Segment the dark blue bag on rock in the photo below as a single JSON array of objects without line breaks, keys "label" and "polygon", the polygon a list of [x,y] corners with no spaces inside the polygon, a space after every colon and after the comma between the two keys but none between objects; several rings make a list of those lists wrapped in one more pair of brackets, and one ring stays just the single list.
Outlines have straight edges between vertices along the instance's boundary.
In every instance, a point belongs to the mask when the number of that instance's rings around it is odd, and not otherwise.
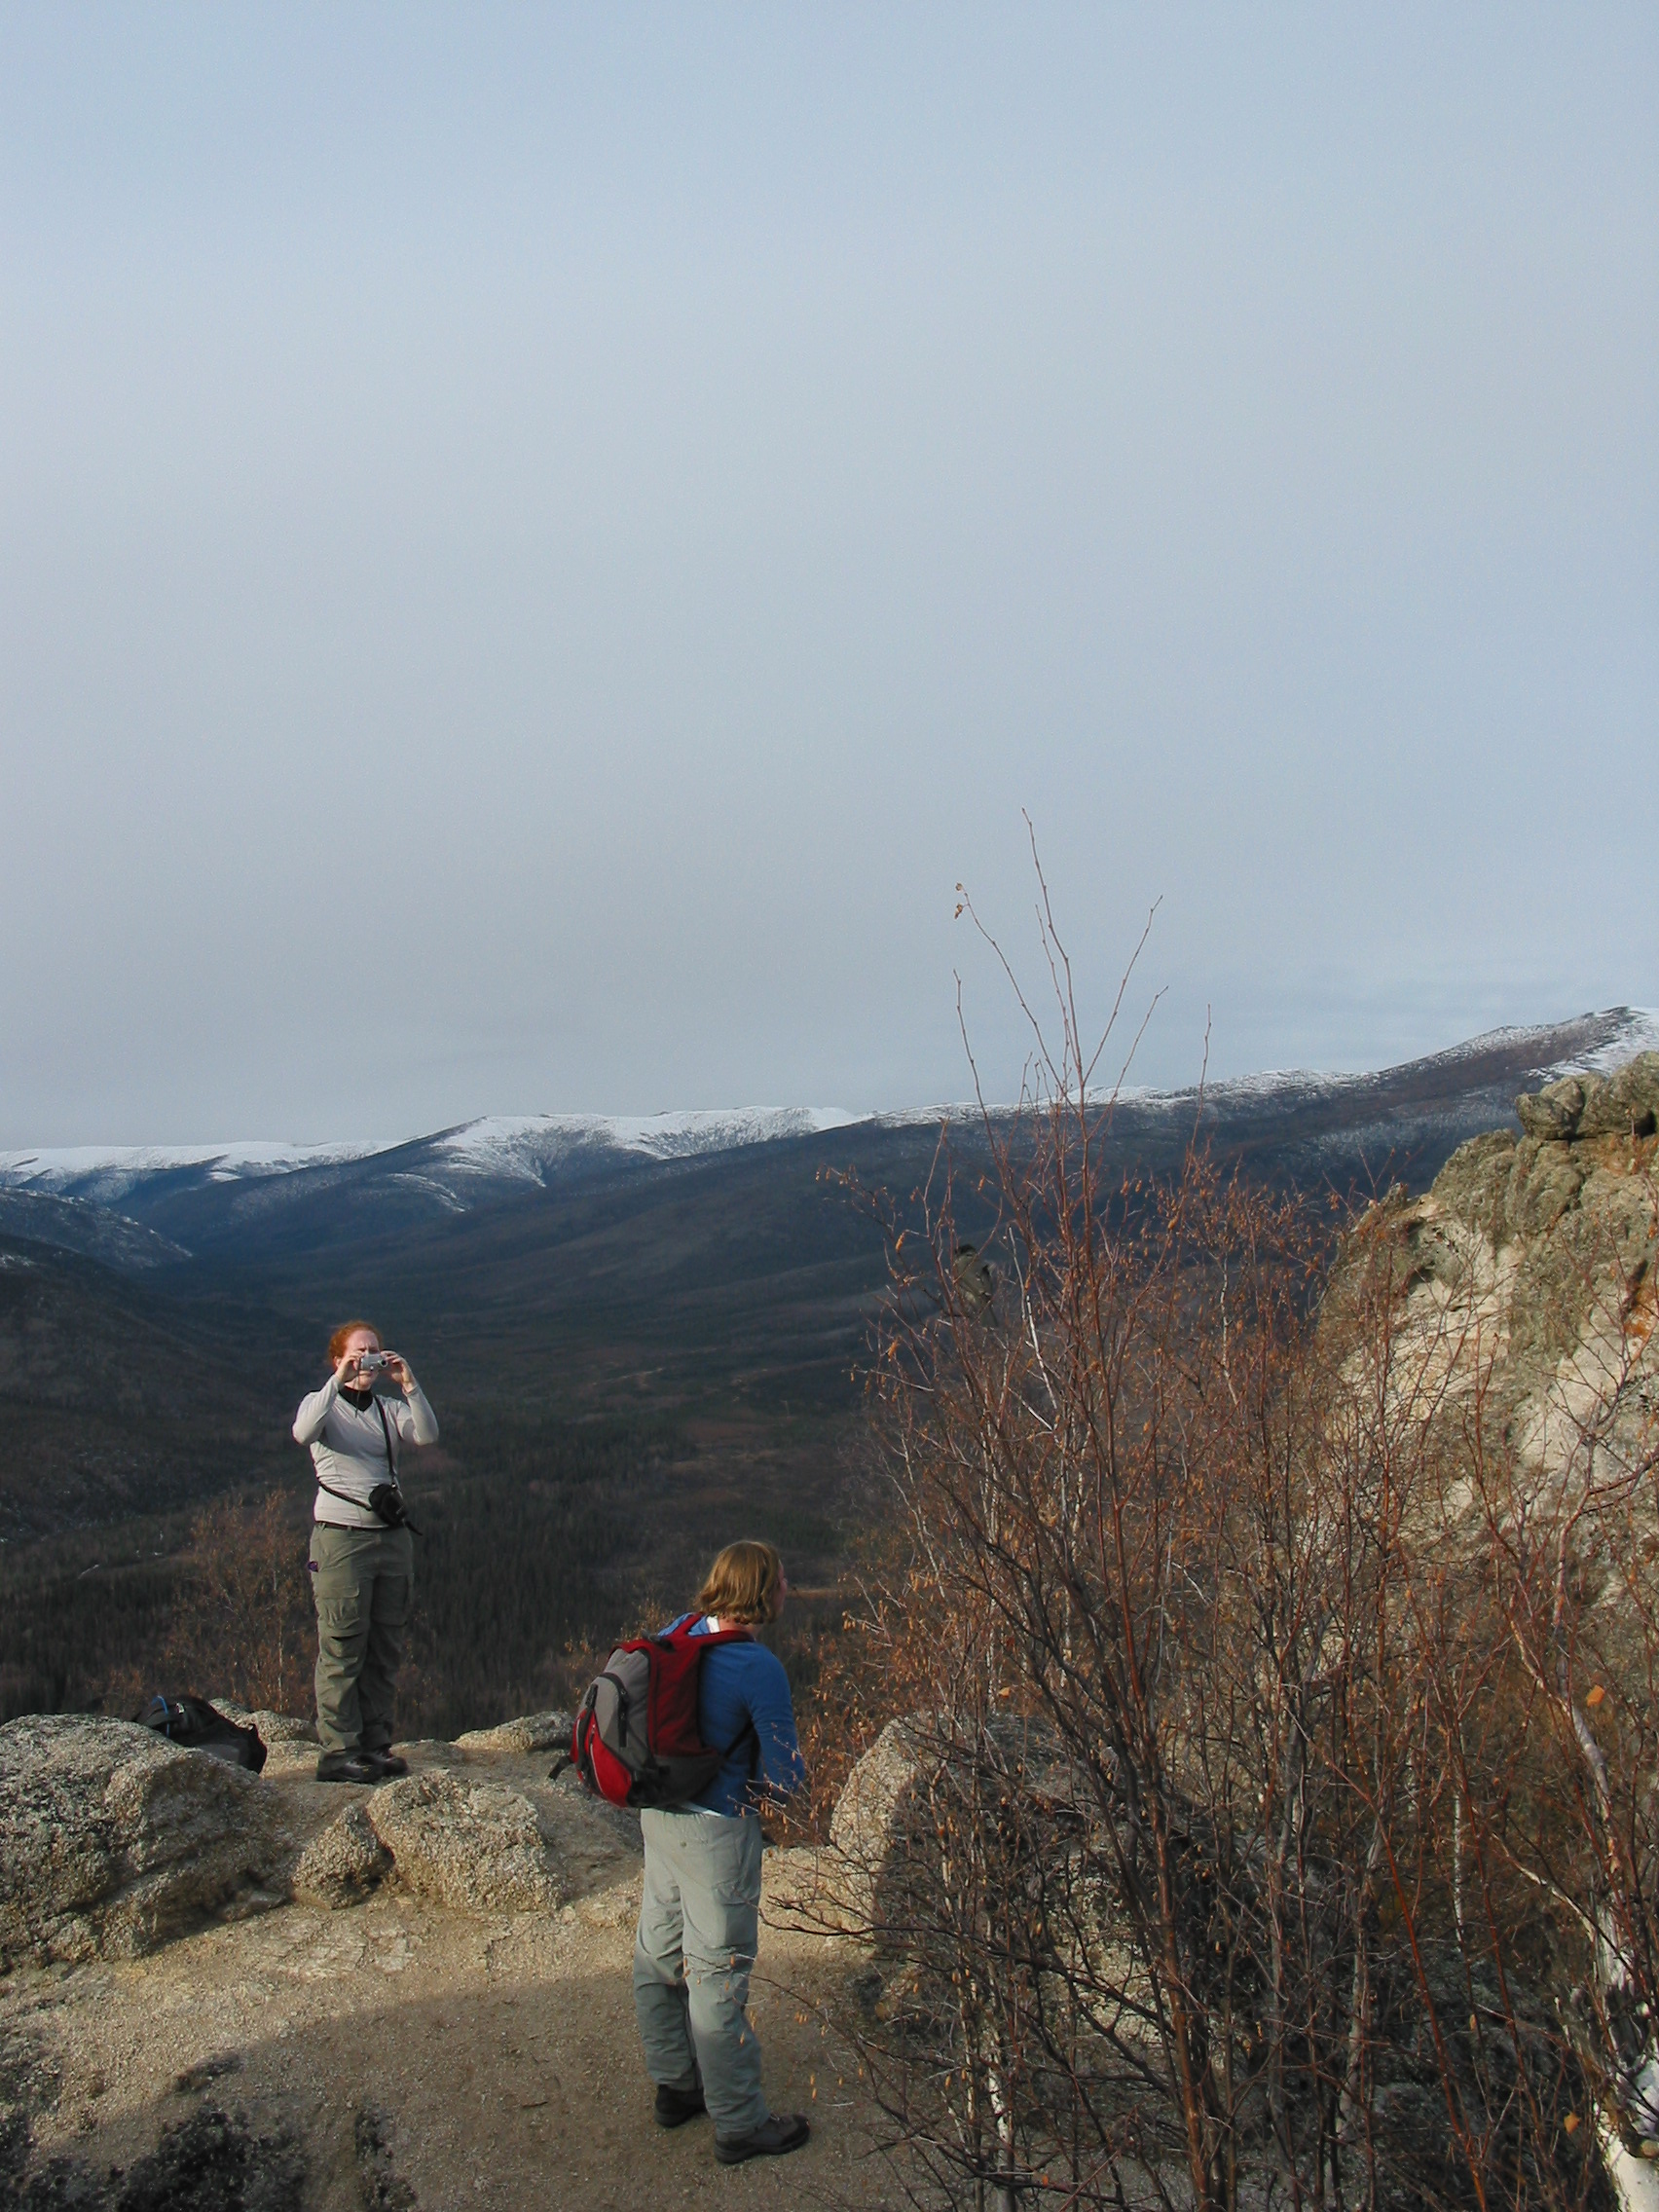
[{"label": "dark blue bag on rock", "polygon": [[267,1760],[267,1749],[255,1726],[240,1726],[217,1711],[208,1701],[193,1695],[171,1698],[158,1692],[135,1719],[182,1748],[201,1751],[224,1763],[259,1773]]}]

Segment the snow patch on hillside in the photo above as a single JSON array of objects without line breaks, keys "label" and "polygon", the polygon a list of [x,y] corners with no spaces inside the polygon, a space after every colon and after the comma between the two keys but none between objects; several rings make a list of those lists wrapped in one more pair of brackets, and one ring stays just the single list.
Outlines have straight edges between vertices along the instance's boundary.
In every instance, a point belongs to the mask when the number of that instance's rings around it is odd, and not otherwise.
[{"label": "snow patch on hillside", "polygon": [[1562,1064],[1562,1073],[1611,1073],[1641,1051],[1659,1051],[1659,1009],[1633,1009],[1625,1010],[1629,1017],[1617,1036],[1602,1046]]}]

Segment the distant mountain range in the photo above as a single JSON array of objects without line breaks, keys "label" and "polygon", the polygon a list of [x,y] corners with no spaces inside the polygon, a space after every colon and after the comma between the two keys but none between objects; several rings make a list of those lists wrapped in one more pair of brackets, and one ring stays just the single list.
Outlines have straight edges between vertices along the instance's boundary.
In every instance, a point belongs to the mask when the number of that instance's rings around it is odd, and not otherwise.
[{"label": "distant mountain range", "polygon": [[[882,1278],[881,1238],[836,1179],[848,1173],[903,1200],[926,1180],[944,1125],[959,1159],[983,1158],[978,1111],[960,1107],[866,1117],[831,1109],[682,1113],[633,1121],[563,1116],[481,1120],[400,1144],[297,1147],[277,1144],[53,1150],[0,1155],[0,1248],[31,1261],[13,1297],[58,1252],[75,1253],[139,1291],[160,1327],[171,1311],[196,1343],[203,1331],[302,1346],[348,1311],[370,1312],[451,1392],[503,1391],[517,1401],[571,1411],[617,1405],[844,1405]],[[1155,1170],[1174,1163],[1197,1127],[1220,1158],[1272,1183],[1353,1195],[1395,1180],[1422,1188],[1466,1135],[1512,1122],[1513,1096],[1568,1070],[1610,1067],[1659,1043],[1659,1014],[1622,1007],[1553,1026],[1494,1031],[1444,1052],[1371,1075],[1272,1074],[1198,1090],[1124,1094],[1111,1115],[1109,1161]]]},{"label": "distant mountain range", "polygon": [[[216,1145],[60,1148],[0,1154],[0,1227],[132,1268],[179,1262],[203,1249],[284,1243],[319,1201],[357,1213],[370,1198],[388,1220],[461,1214],[544,1193],[636,1182],[655,1168],[712,1161],[731,1153],[821,1140],[825,1158],[852,1157],[873,1139],[883,1151],[931,1146],[941,1124],[972,1136],[980,1110],[961,1103],[893,1114],[812,1107],[672,1112],[645,1119],[560,1115],[484,1118],[403,1142],[311,1145],[240,1141]],[[1620,1007],[1557,1025],[1494,1030],[1437,1054],[1373,1074],[1272,1072],[1197,1089],[1121,1092],[1114,1120],[1120,1144],[1149,1143],[1161,1154],[1198,1125],[1228,1151],[1291,1154],[1304,1170],[1323,1158],[1334,1170],[1360,1158],[1408,1165],[1422,1175],[1432,1153],[1509,1116],[1512,1093],[1568,1072],[1612,1066],[1659,1043],[1659,1012]]]},{"label": "distant mountain range", "polygon": [[581,1116],[486,1117],[419,1138],[383,1144],[354,1142],[304,1145],[241,1140],[226,1144],[101,1148],[78,1147],[0,1154],[0,1183],[117,1206],[131,1194],[254,1181],[376,1161],[402,1174],[425,1170],[434,1190],[457,1201],[465,1186],[503,1180],[546,1183],[551,1172],[574,1171],[611,1155],[636,1155],[660,1161],[708,1156],[739,1146],[840,1128],[861,1119],[840,1109],[785,1108],[668,1113],[648,1118]]}]

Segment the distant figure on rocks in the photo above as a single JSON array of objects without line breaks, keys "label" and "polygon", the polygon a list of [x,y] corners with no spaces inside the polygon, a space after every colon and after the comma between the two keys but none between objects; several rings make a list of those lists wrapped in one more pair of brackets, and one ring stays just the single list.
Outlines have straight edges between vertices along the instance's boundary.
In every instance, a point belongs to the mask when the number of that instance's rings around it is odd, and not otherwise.
[{"label": "distant figure on rocks", "polygon": [[404,1358],[383,1349],[378,1332],[364,1321],[350,1321],[336,1329],[327,1346],[332,1374],[326,1383],[301,1401],[292,1435],[312,1451],[317,1482],[310,1558],[318,1626],[315,1690],[320,1754],[316,1770],[318,1780],[373,1784],[407,1772],[406,1762],[391,1752],[394,1692],[412,1599],[414,1557],[396,1468],[399,1443],[432,1444],[439,1434],[437,1419]]},{"label": "distant figure on rocks", "polygon": [[[724,1762],[701,1797],[683,1806],[642,1811],[645,1872],[633,1969],[636,2009],[660,2125],[673,2128],[707,2111],[715,2120],[715,2157],[724,2164],[794,2151],[810,2136],[805,2117],[771,2115],[761,2091],[761,2052],[745,2007],[757,1945],[762,1853],[761,1807],[793,1795],[804,1779],[787,1676],[775,1654],[745,1639],[712,1647],[698,1669],[699,1734],[704,1745],[729,1747]],[[681,1615],[671,1628],[691,1621],[694,1635],[770,1623],[781,1613],[789,1589],[779,1556],[770,1544],[746,1540],[729,1546],[716,1558],[697,1599],[697,1613]]]}]

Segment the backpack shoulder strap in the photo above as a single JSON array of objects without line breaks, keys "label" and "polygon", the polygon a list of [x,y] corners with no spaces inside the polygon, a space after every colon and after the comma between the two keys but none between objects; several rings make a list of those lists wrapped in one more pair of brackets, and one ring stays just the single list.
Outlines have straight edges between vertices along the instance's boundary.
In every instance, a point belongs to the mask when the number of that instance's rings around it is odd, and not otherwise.
[{"label": "backpack shoulder strap", "polygon": [[[700,1655],[704,1650],[721,1647],[739,1641],[753,1642],[755,1639],[749,1627],[737,1625],[693,1636],[692,1629],[707,1615],[692,1615],[672,1633],[676,1641],[682,1639],[688,1646],[694,1646]],[[751,1782],[758,1770],[760,1755],[758,1732],[754,1717],[750,1714],[725,1749],[721,1758],[729,1758],[748,1738],[750,1745],[749,1764]]]},{"label": "backpack shoulder strap", "polygon": [[696,1623],[708,1616],[694,1614],[679,1628],[671,1632],[676,1641],[682,1640],[700,1649],[713,1648],[739,1641],[754,1641],[753,1632],[747,1627],[739,1625],[702,1633],[694,1633]]}]

